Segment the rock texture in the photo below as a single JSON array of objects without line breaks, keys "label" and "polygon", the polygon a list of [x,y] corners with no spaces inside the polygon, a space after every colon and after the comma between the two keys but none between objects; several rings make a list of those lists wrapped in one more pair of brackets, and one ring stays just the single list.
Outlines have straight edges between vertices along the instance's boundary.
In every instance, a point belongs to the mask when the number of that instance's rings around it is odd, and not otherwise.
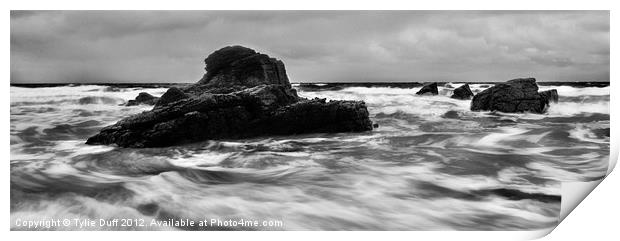
[{"label": "rock texture", "polygon": [[142,104],[149,105],[153,105],[160,99],[145,92],[141,92],[134,100],[129,100],[126,105],[127,106],[133,106]]},{"label": "rock texture", "polygon": [[308,133],[354,132],[373,130],[365,103],[361,101],[327,101],[323,99],[301,99],[289,83],[282,61],[241,46],[231,46],[215,51],[205,59],[207,73],[196,84],[183,88],[170,88],[157,102],[152,110],[125,118],[113,125],[104,128],[96,135],[89,138],[86,144],[115,144],[122,147],[161,147],[213,139],[228,139],[243,138],[267,135],[286,135]]},{"label": "rock texture", "polygon": [[541,92],[540,93],[541,97],[544,99],[549,103],[551,102],[556,103],[558,102],[559,97],[556,89],[551,89],[553,90],[549,90]]},{"label": "rock texture", "polygon": [[209,55],[205,60],[207,74],[197,83],[211,87],[238,86],[252,87],[263,84],[277,84],[290,86],[290,84],[282,61],[270,57],[264,54],[261,54],[251,49],[239,46],[229,46],[216,51]]},{"label": "rock texture", "polygon": [[471,107],[471,111],[498,111],[512,113],[523,112],[544,113],[549,105],[549,102],[557,101],[558,97],[556,89],[543,92],[538,92],[538,87],[534,78],[522,78],[510,80],[505,83],[500,83],[477,94],[472,98]]},{"label": "rock texture", "polygon": [[468,84],[465,84],[459,87],[454,90],[452,95],[451,98],[464,100],[469,99],[471,99],[473,96],[474,95],[470,88]]},{"label": "rock texture", "polygon": [[434,95],[438,95],[438,90],[437,83],[431,83],[423,86],[416,94],[419,95],[429,94]]},{"label": "rock texture", "polygon": [[160,106],[164,106],[170,103],[190,97],[188,95],[183,92],[183,91],[176,87],[171,87],[163,94],[155,104],[156,107]]}]

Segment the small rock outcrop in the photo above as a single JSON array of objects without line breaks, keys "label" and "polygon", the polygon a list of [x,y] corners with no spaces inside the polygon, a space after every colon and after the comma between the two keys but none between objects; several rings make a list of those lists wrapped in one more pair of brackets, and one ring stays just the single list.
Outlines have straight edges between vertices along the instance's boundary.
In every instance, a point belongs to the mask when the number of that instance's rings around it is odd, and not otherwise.
[{"label": "small rock outcrop", "polygon": [[434,95],[438,95],[439,92],[438,91],[437,83],[431,83],[423,86],[416,94],[419,95],[423,95],[427,94]]},{"label": "small rock outcrop", "polygon": [[449,119],[457,119],[461,116],[460,115],[457,111],[451,110],[449,111],[448,111],[441,116],[441,117]]},{"label": "small rock outcrop", "polygon": [[363,101],[327,101],[323,99],[307,99],[299,97],[289,82],[282,61],[241,46],[231,46],[215,51],[205,59],[207,73],[196,84],[181,88],[170,88],[157,102],[152,110],[124,118],[115,124],[104,128],[100,132],[87,140],[86,144],[115,144],[122,147],[162,147],[214,139],[231,139],[253,137],[267,135],[286,135],[310,133],[357,132],[372,130],[374,124],[370,121],[367,107]]},{"label": "small rock outcrop", "polygon": [[183,91],[176,87],[170,87],[159,99],[155,104],[155,107],[163,106],[173,102],[187,98],[188,98],[188,95],[183,92]]},{"label": "small rock outcrop", "polygon": [[468,84],[465,84],[459,87],[454,90],[452,95],[451,98],[464,100],[471,99],[473,96],[474,95],[470,88]]},{"label": "small rock outcrop", "polygon": [[549,103],[554,102],[552,103],[557,103],[559,98],[558,94],[556,89],[551,89],[553,90],[549,90],[540,92],[541,97],[547,101]]},{"label": "small rock outcrop", "polygon": [[543,92],[538,92],[538,86],[534,78],[523,78],[510,80],[505,83],[499,83],[475,95],[471,101],[471,111],[498,111],[510,113],[528,112],[537,113],[544,113],[549,105],[550,101],[557,101],[557,90],[551,90]]},{"label": "small rock outcrop", "polygon": [[153,105],[157,102],[159,98],[157,97],[152,96],[152,95],[145,92],[141,92],[134,100],[129,100],[126,105],[127,106],[133,106],[142,104],[147,105]]}]

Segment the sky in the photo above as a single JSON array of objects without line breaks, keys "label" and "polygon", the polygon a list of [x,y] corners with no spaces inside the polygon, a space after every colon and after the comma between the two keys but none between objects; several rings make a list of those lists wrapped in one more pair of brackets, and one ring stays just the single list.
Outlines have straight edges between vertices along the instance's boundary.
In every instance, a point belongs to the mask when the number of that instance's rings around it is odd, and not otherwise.
[{"label": "sky", "polygon": [[148,83],[197,82],[204,73],[204,58],[217,49],[231,45],[243,45],[284,61],[291,82],[356,82],[503,81],[520,77],[535,77],[539,81],[610,81],[610,11],[10,11],[11,83]]}]

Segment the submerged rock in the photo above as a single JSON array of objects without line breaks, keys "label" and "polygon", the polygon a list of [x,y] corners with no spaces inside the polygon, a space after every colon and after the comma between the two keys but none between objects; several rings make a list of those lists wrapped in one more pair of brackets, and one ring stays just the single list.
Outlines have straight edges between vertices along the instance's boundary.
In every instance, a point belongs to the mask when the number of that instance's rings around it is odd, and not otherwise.
[{"label": "submerged rock", "polygon": [[129,100],[126,105],[127,106],[133,106],[142,104],[149,105],[153,105],[157,102],[159,98],[153,96],[145,92],[141,92],[134,100]]},{"label": "submerged rock", "polygon": [[438,95],[438,90],[437,83],[431,83],[423,86],[416,94],[419,95],[429,94],[434,95]]},{"label": "submerged rock", "polygon": [[471,107],[471,111],[498,111],[510,113],[526,112],[539,113],[544,113],[549,105],[549,101],[557,101],[557,90],[551,90],[538,93],[538,87],[534,78],[522,78],[510,80],[505,83],[500,83],[477,94],[472,98]]},{"label": "submerged rock", "polygon": [[464,100],[467,99],[471,99],[473,96],[474,95],[470,88],[468,84],[465,84],[457,88],[453,91],[453,96],[452,94],[451,98]]},{"label": "submerged rock", "polygon": [[327,101],[323,99],[310,99],[300,98],[290,84],[282,62],[276,59],[241,46],[224,47],[214,52],[205,59],[207,73],[196,84],[182,88],[171,88],[161,97],[152,110],[124,118],[115,124],[104,128],[96,135],[89,138],[86,144],[115,144],[122,147],[161,147],[213,139],[228,139],[243,138],[267,135],[285,135],[309,133],[356,132],[372,130],[372,125],[366,105],[363,101]]},{"label": "submerged rock", "polygon": [[457,111],[451,110],[449,111],[448,111],[441,116],[441,117],[449,119],[457,119],[461,116],[460,115]]}]

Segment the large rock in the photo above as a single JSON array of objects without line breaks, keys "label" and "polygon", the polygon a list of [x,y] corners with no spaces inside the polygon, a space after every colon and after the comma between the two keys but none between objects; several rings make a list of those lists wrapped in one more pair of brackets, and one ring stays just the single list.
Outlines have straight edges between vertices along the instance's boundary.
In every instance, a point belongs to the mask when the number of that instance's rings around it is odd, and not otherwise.
[{"label": "large rock", "polygon": [[153,96],[145,92],[141,92],[134,100],[129,100],[126,105],[127,106],[133,106],[142,104],[147,105],[153,105],[157,102],[159,98]]},{"label": "large rock", "polygon": [[544,113],[549,105],[549,101],[557,101],[557,90],[552,90],[538,93],[538,87],[534,78],[522,78],[510,80],[505,83],[500,83],[477,94],[472,98],[471,107],[471,111],[498,111],[512,113],[525,112],[540,113]]},{"label": "large rock", "polygon": [[271,58],[267,55],[258,53],[251,49],[240,46],[229,46],[216,51],[209,55],[205,60],[207,74],[197,83],[206,85],[210,87],[239,86],[251,87],[263,84],[269,84],[290,85],[284,66],[283,62],[274,58]]},{"label": "large rock", "polygon": [[207,73],[196,84],[182,88],[171,88],[161,97],[152,110],[124,118],[115,124],[104,128],[96,135],[89,138],[86,144],[115,144],[122,147],[161,147],[213,139],[229,139],[253,137],[267,135],[287,135],[309,133],[355,132],[372,130],[372,125],[365,103],[361,101],[327,101],[323,99],[308,99],[300,98],[291,86],[281,61],[241,46],[225,47],[215,52],[205,59]]},{"label": "large rock", "polygon": [[452,94],[451,98],[464,100],[469,99],[471,99],[474,94],[473,93],[470,88],[468,84],[465,84],[457,88],[453,91],[453,96]]},{"label": "large rock", "polygon": [[434,95],[438,95],[438,90],[437,83],[431,83],[423,86],[416,94],[419,95],[423,95],[427,94]]}]

